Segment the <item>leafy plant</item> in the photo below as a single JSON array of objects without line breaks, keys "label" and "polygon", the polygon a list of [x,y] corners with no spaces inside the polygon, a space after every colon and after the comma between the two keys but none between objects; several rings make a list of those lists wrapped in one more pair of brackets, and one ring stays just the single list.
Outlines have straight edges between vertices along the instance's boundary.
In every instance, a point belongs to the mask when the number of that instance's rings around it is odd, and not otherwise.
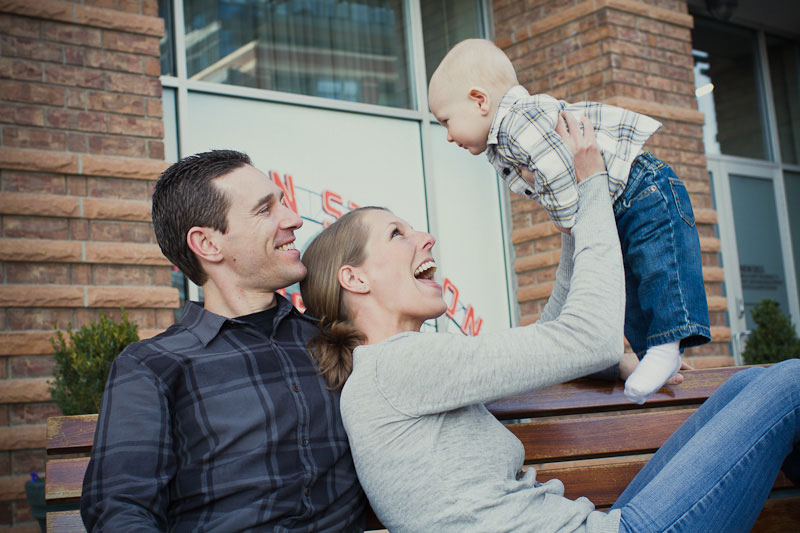
[{"label": "leafy plant", "polygon": [[786,359],[800,357],[800,340],[795,329],[789,319],[781,310],[776,301],[769,299],[764,299],[753,307],[752,314],[756,327],[747,339],[746,346],[742,354],[746,364],[762,364],[775,363]]},{"label": "leafy plant", "polygon": [[123,309],[120,323],[101,313],[99,321],[94,321],[74,332],[70,323],[67,329],[68,342],[60,330],[50,341],[55,350],[55,359],[54,378],[49,389],[52,399],[62,410],[65,415],[98,413],[106,381],[112,363],[116,356],[129,344],[139,340],[137,325],[128,320],[127,312]]}]

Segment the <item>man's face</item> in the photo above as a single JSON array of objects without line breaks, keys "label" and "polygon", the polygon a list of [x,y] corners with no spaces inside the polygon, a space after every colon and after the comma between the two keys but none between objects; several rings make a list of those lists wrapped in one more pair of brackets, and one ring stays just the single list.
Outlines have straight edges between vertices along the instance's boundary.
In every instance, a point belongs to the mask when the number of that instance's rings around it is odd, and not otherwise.
[{"label": "man's face", "polygon": [[217,235],[217,239],[226,264],[239,287],[245,291],[272,292],[302,280],[306,274],[306,267],[300,262],[300,252],[295,247],[294,231],[302,227],[302,219],[293,211],[282,203],[283,194],[279,187],[263,173],[250,165],[246,165],[216,179],[212,182],[230,199],[230,207],[227,215],[228,229],[226,233]]},{"label": "man's face", "polygon": [[447,91],[437,85],[432,87],[430,93],[430,107],[433,114],[440,123],[447,128],[447,141],[455,143],[460,147],[466,149],[473,155],[477,155],[485,151],[492,118],[482,111],[480,103],[469,96],[466,91],[462,94],[457,91]]}]

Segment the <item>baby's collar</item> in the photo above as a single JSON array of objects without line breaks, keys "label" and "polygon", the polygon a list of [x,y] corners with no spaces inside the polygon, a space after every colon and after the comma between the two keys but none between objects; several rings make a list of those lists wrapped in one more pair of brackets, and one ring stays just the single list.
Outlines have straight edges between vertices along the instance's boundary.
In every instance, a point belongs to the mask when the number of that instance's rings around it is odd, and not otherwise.
[{"label": "baby's collar", "polygon": [[522,85],[516,85],[507,91],[502,98],[499,104],[489,132],[487,144],[497,144],[497,137],[499,132],[500,124],[514,103],[521,99],[529,96],[528,92]]}]

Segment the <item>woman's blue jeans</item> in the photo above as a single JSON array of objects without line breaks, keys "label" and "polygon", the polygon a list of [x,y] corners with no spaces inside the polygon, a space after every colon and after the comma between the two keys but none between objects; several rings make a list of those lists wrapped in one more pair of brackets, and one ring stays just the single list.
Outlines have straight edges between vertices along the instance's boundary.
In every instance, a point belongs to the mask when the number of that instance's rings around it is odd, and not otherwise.
[{"label": "woman's blue jeans", "polygon": [[784,470],[796,472],[800,439],[800,360],[793,359],[767,367],[744,370],[735,374],[712,395],[666,442],[628,486],[612,508],[621,510],[620,532],[748,532],[757,518],[783,463],[787,461]]}]

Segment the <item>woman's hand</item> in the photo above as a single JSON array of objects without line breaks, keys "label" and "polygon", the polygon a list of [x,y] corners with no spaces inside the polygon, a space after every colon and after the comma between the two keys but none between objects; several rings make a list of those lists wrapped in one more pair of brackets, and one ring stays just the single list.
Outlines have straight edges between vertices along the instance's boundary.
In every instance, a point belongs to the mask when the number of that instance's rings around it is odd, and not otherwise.
[{"label": "woman's hand", "polygon": [[596,140],[591,122],[587,116],[581,117],[581,127],[571,113],[564,112],[560,114],[555,130],[561,137],[573,154],[577,181],[580,182],[595,174],[606,171],[606,166]]}]

